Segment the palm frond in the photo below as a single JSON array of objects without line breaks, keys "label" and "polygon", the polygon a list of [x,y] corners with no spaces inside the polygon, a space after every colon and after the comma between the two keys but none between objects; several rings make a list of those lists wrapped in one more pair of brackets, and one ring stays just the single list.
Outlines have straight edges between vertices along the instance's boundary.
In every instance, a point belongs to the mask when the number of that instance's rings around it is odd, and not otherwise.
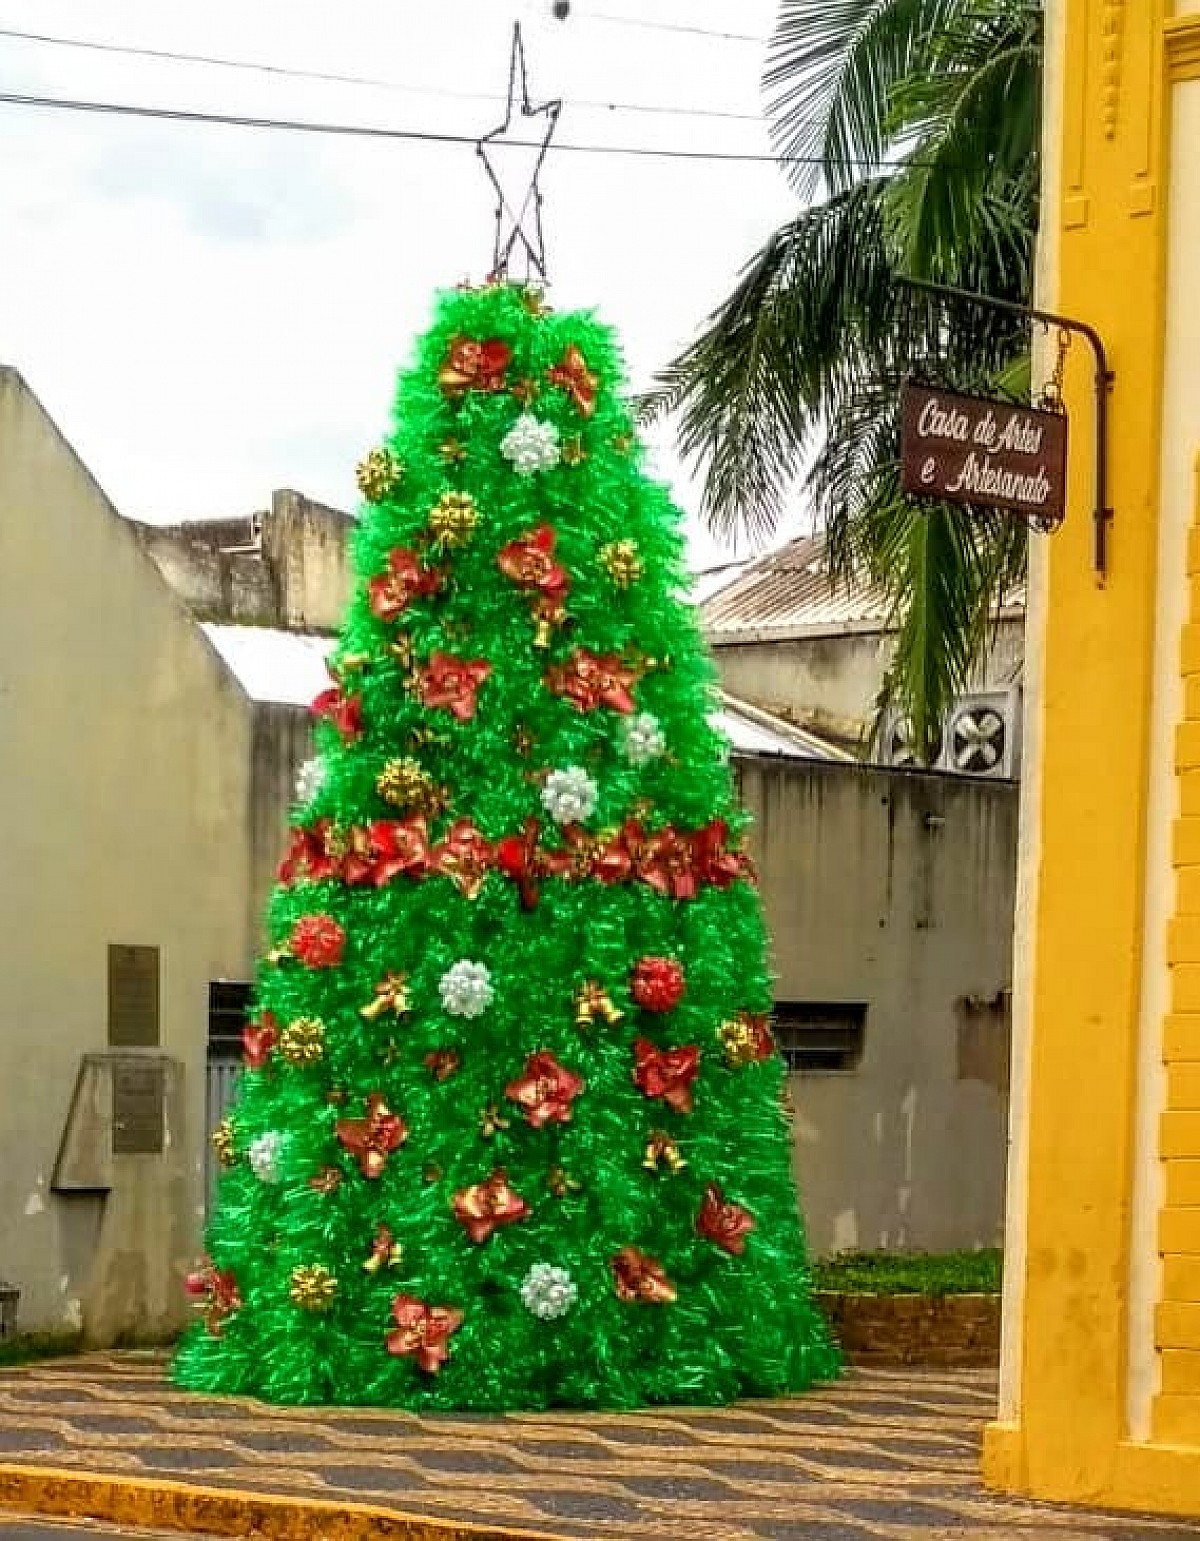
[{"label": "palm frond", "polygon": [[921,132],[894,181],[890,199],[889,226],[901,265],[914,276],[956,282],[963,253],[991,252],[992,265],[1007,281],[1003,292],[1027,294],[1031,280],[1030,263],[1037,218],[1038,158],[1040,131],[1040,32],[1026,13],[1014,17],[988,19],[971,32],[961,17],[931,49],[931,71],[897,87],[893,104],[907,123],[921,122]]},{"label": "palm frond", "polygon": [[835,193],[878,173],[887,163],[900,132],[891,113],[892,91],[918,68],[928,41],[958,15],[968,0],[783,0],[769,47],[764,84],[773,139],[782,157],[791,157],[787,173],[801,196],[811,196],[822,183]]},{"label": "palm frond", "polygon": [[710,319],[699,337],[657,377],[656,384],[638,403],[643,418],[667,410],[677,412],[679,449],[685,458],[705,465],[703,511],[712,528],[723,536],[739,530],[756,539],[777,525],[785,498],[833,403],[872,377],[874,356],[887,332],[893,304],[892,274],[883,237],[881,208],[882,182],[864,184],[804,212],[774,235],[742,275],[735,290]]}]

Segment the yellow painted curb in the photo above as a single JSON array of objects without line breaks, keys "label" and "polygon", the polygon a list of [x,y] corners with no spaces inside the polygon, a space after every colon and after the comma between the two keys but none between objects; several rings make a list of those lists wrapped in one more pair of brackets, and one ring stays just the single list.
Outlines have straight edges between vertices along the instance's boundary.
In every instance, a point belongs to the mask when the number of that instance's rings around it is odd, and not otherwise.
[{"label": "yellow painted curb", "polygon": [[85,1518],[144,1528],[172,1529],[225,1537],[254,1537],[269,1541],[422,1541],[557,1541],[551,1533],[417,1516],[361,1504],[306,1499],[238,1490],[215,1489],[181,1483],[59,1469],[0,1464],[0,1508],[47,1516]]}]

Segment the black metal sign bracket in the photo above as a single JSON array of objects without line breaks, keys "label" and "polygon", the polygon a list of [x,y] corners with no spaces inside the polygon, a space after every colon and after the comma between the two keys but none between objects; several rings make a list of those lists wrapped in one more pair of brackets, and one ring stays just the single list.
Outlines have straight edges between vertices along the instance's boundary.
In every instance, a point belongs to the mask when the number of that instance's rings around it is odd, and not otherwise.
[{"label": "black metal sign bracket", "polygon": [[959,288],[901,276],[896,282],[903,287],[960,303],[1020,316],[1082,336],[1091,347],[1094,362],[1095,436],[1095,484],[1093,566],[1101,581],[1107,572],[1108,529],[1114,517],[1108,498],[1108,399],[1116,377],[1109,364],[1103,341],[1098,332],[1087,323],[1051,312],[1010,302]]}]

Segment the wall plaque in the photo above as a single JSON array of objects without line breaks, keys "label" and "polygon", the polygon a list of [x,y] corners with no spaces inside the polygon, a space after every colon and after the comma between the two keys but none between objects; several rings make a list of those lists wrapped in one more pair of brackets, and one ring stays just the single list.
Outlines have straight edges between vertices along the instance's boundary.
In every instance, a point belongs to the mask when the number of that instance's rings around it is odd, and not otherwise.
[{"label": "wall plaque", "polygon": [[901,390],[901,486],[908,495],[975,506],[998,508],[1021,515],[1045,530],[1059,525],[1065,512],[1068,426],[1066,415],[906,382]]},{"label": "wall plaque", "polygon": [[159,947],[153,946],[110,945],[108,949],[108,1043],[114,1047],[157,1047],[160,1043]]},{"label": "wall plaque", "polygon": [[164,1147],[164,1123],[165,1079],[163,1065],[156,1058],[119,1059],[113,1066],[113,1154],[160,1154]]}]

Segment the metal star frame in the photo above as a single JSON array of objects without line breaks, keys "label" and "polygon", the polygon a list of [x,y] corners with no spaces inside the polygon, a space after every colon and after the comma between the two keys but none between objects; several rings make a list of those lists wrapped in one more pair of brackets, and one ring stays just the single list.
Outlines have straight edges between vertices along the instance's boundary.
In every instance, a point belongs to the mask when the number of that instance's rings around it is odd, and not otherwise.
[{"label": "metal star frame", "polygon": [[[526,283],[536,274],[544,281],[547,275],[539,177],[563,106],[560,98],[533,105],[530,99],[525,50],[519,21],[513,30],[506,115],[502,124],[476,141],[476,149],[497,196],[496,226],[491,278],[507,278],[515,249],[524,257]],[[541,145],[531,145],[527,139],[511,141],[537,150],[534,166],[519,204],[509,197],[489,153],[489,146],[503,145],[513,125],[514,109],[519,107],[520,120],[543,118]]]}]

